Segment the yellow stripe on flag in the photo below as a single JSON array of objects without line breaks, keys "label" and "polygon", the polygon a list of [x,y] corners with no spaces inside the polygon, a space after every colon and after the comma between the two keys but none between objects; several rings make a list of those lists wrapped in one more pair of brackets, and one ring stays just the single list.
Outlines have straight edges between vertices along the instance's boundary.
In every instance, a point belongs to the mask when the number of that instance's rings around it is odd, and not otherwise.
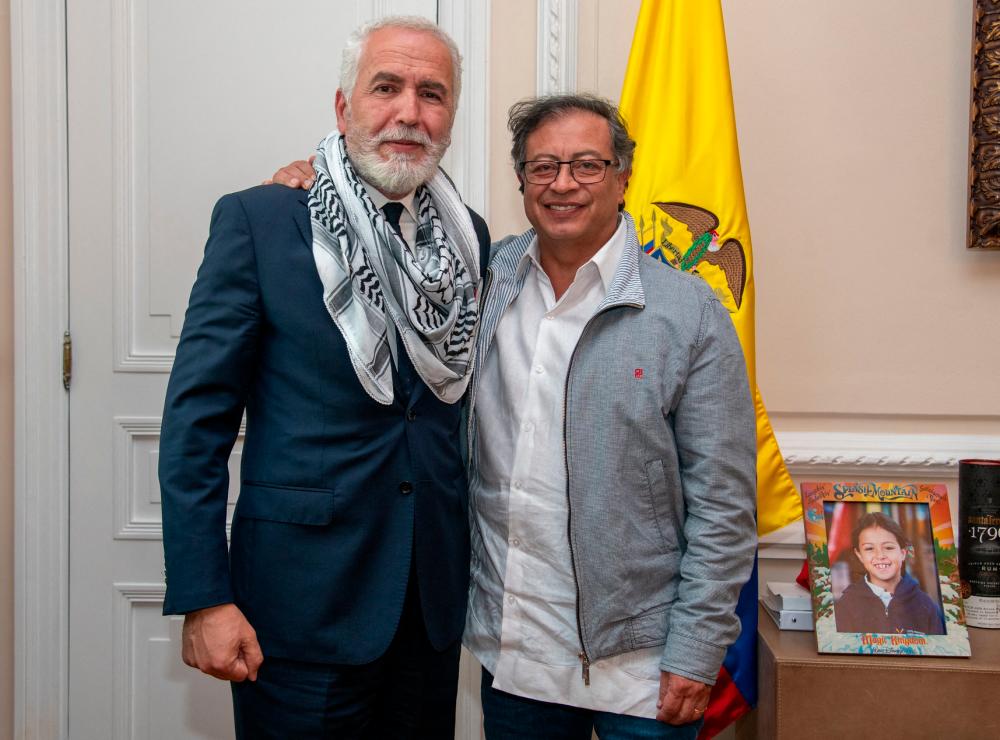
[{"label": "yellow stripe on flag", "polygon": [[767,534],[802,517],[801,502],[781,456],[756,383],[754,332],[754,290],[751,241],[744,196],[721,4],[718,0],[644,0],[638,18],[619,107],[638,146],[626,197],[626,209],[632,214],[646,252],[676,268],[696,272],[707,281],[730,312],[744,351],[757,412],[758,533]]}]

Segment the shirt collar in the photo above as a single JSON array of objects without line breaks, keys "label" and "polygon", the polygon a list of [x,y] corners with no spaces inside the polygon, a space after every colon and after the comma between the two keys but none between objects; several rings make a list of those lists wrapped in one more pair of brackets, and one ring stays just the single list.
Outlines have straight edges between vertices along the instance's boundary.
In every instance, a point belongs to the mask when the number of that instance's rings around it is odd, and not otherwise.
[{"label": "shirt collar", "polygon": [[[605,244],[583,265],[578,269],[578,273],[591,265],[595,266],[601,279],[606,293],[615,275],[625,244],[625,220],[619,216],[616,230]],[[525,268],[529,262],[534,264],[537,269],[542,270],[539,257],[538,235],[535,233],[518,266],[519,271]]]},{"label": "shirt collar", "polygon": [[401,198],[397,199],[389,199],[374,186],[363,178],[359,178],[364,186],[369,196],[372,200],[376,208],[381,210],[388,202],[398,202],[402,204],[405,210],[415,222],[417,222],[414,204],[415,196],[415,191],[412,191]]},{"label": "shirt collar", "polygon": [[887,610],[889,603],[893,599],[893,594],[874,584],[869,580],[866,574],[864,578],[866,584],[876,597],[880,599]]}]

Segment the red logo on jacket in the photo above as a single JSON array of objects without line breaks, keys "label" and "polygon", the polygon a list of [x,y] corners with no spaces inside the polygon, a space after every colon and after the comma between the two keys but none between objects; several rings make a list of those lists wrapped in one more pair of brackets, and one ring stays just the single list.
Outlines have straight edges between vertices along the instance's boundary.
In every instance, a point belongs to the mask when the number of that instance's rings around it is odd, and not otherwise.
[{"label": "red logo on jacket", "polygon": [[643,379],[643,369],[641,368],[636,368],[634,371],[634,377],[639,380]]}]

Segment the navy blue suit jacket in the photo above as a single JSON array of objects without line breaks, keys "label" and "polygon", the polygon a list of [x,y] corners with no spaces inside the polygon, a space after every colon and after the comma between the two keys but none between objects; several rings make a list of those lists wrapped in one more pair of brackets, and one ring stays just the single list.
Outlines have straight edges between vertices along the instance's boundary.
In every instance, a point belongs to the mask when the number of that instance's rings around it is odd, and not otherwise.
[{"label": "navy blue suit jacket", "polygon": [[[460,452],[460,403],[449,405],[436,400],[407,362],[395,376],[395,400],[389,407],[377,403],[363,390],[349,359],[343,338],[326,309],[312,251],[306,192],[267,185],[223,197],[216,205],[203,261],[194,286],[167,391],[159,451],[167,589],[163,613],[183,613],[227,602],[237,603],[255,629],[265,655],[355,665],[379,658],[391,642],[401,612],[413,555],[428,637],[440,650],[462,635],[467,596],[469,546],[466,479]],[[240,491],[232,526],[231,551],[227,554],[225,526],[229,455],[246,412]],[[472,214],[483,256],[488,253],[489,236],[482,218]]]}]

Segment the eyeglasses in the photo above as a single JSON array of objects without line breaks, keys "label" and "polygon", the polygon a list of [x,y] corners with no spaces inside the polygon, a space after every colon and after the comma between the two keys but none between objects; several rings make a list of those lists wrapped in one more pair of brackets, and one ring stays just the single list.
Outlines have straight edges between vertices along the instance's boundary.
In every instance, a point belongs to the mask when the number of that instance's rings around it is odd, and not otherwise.
[{"label": "eyeglasses", "polygon": [[588,158],[565,161],[547,160],[533,160],[523,161],[518,164],[528,183],[533,184],[549,184],[555,181],[563,165],[568,165],[572,176],[577,183],[586,184],[591,184],[603,181],[608,167],[614,161],[607,159],[592,159]]}]

